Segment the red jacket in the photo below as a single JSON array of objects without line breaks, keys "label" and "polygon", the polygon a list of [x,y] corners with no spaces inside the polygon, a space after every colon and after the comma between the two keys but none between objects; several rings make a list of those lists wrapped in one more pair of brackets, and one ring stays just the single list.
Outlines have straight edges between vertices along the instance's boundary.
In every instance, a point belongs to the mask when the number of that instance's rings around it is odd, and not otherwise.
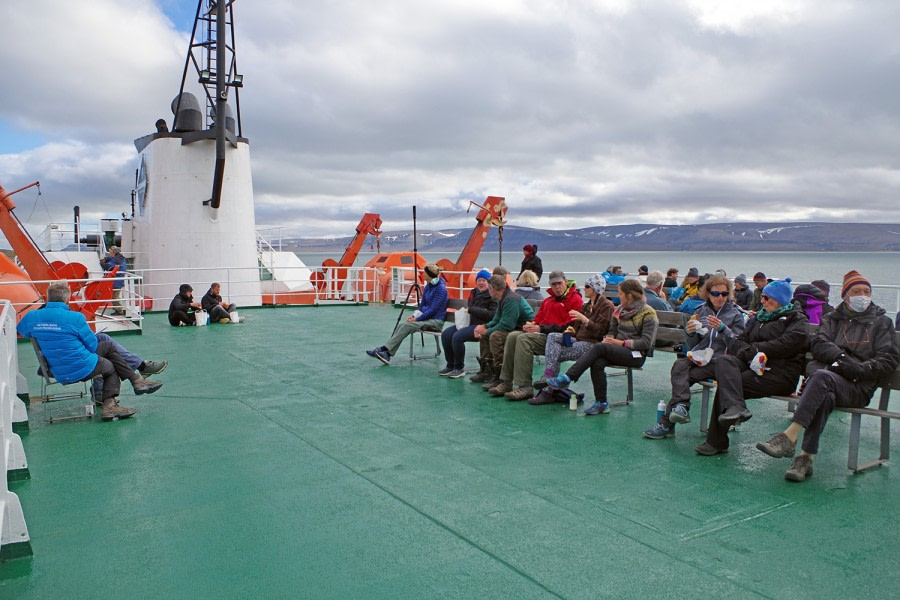
[{"label": "red jacket", "polygon": [[547,290],[548,296],[542,303],[534,319],[534,323],[540,325],[541,333],[562,332],[573,320],[569,315],[569,310],[580,310],[584,302],[580,293],[575,289],[574,284],[570,284],[566,291],[565,295],[560,298],[554,296],[551,288]]}]

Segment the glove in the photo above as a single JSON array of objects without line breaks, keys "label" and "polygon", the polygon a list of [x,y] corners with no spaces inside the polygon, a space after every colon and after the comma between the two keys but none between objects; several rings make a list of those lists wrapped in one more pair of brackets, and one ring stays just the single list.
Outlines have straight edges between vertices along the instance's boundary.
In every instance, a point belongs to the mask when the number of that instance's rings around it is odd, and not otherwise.
[{"label": "glove", "polygon": [[863,377],[865,373],[865,369],[863,365],[854,359],[845,355],[841,355],[833,365],[828,368],[849,380],[855,381]]}]

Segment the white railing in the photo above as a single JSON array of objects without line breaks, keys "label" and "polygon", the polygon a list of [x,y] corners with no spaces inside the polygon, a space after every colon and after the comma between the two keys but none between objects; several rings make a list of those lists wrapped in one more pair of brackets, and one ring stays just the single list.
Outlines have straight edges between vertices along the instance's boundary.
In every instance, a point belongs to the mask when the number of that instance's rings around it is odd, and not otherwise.
[{"label": "white railing", "polygon": [[[79,251],[96,250],[99,244],[101,252],[105,252],[105,241],[99,223],[79,224],[78,238],[76,242],[74,223],[49,223],[41,232],[35,240],[42,251],[59,252],[72,245]],[[79,240],[92,237],[97,240],[97,244],[86,244]]]},{"label": "white railing", "polygon": [[12,558],[31,554],[30,540],[21,505],[17,495],[8,490],[8,480],[27,476],[27,462],[20,437],[12,431],[12,423],[27,420],[24,403],[18,397],[18,357],[16,347],[16,313],[10,301],[0,300],[0,323],[0,384],[0,466],[0,549],[0,559]]}]

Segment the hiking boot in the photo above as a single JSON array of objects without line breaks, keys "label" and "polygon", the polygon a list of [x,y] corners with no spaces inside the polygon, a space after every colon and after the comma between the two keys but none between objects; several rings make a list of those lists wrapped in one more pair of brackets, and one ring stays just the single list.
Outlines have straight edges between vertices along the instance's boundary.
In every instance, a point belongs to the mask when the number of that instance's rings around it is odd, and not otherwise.
[{"label": "hiking boot", "polygon": [[114,397],[104,400],[102,404],[101,417],[102,421],[114,421],[130,417],[136,413],[136,409],[127,407],[121,407],[118,402],[118,399]]},{"label": "hiking boot", "polygon": [[728,448],[718,448],[713,446],[708,442],[704,442],[704,443],[695,447],[695,453],[706,456],[711,456],[719,454],[728,452]]},{"label": "hiking boot", "polygon": [[132,383],[135,395],[151,394],[161,388],[163,383],[144,378]]},{"label": "hiking boot", "polygon": [[144,361],[138,370],[143,375],[149,375],[158,374],[165,370],[168,365],[168,361],[154,361]]},{"label": "hiking boot", "polygon": [[495,368],[491,365],[490,370],[489,377],[485,379],[485,384],[481,386],[484,391],[488,391],[501,383],[500,374],[502,369],[502,365]]},{"label": "hiking boot", "polygon": [[674,425],[668,427],[662,423],[658,423],[654,427],[644,430],[642,434],[645,437],[651,439],[661,439],[675,437],[675,430]]},{"label": "hiking boot", "polygon": [[549,388],[556,389],[563,389],[567,388],[571,381],[569,377],[565,374],[561,374],[547,379],[547,384]]},{"label": "hiking boot", "polygon": [[442,376],[447,376],[452,372],[455,370],[450,366],[448,366],[443,369],[437,372],[437,375]]},{"label": "hiking boot", "polygon": [[456,379],[463,378],[466,374],[465,369],[454,369],[446,376],[451,379]]},{"label": "hiking boot", "polygon": [[791,442],[789,438],[783,433],[779,433],[770,440],[766,442],[759,442],[755,445],[757,449],[774,458],[790,458],[794,456],[795,452],[795,442]]},{"label": "hiking boot", "polygon": [[749,420],[752,416],[751,412],[745,407],[738,405],[731,405],[722,414],[718,416],[718,422],[723,427],[730,427],[733,425],[737,425],[742,422]]},{"label": "hiking boot", "polygon": [[790,481],[803,482],[807,477],[813,477],[813,467],[812,460],[807,454],[801,454],[794,459],[792,464],[785,474],[785,479]]},{"label": "hiking boot", "polygon": [[493,380],[492,364],[492,360],[477,358],[480,365],[480,370],[474,375],[469,380],[476,383],[484,383]]},{"label": "hiking boot", "polygon": [[671,423],[686,424],[691,422],[688,409],[682,403],[678,403],[671,411],[668,418]]},{"label": "hiking boot", "polygon": [[608,402],[601,402],[597,401],[589,408],[585,409],[584,414],[591,416],[603,414],[609,414],[610,411]]},{"label": "hiking boot", "polygon": [[516,389],[505,393],[506,398],[511,401],[519,401],[529,399],[533,397],[534,391],[532,387],[520,387]]},{"label": "hiking boot", "polygon": [[512,391],[512,384],[501,380],[499,384],[489,389],[488,391],[491,395],[498,396],[504,396],[508,392]]}]

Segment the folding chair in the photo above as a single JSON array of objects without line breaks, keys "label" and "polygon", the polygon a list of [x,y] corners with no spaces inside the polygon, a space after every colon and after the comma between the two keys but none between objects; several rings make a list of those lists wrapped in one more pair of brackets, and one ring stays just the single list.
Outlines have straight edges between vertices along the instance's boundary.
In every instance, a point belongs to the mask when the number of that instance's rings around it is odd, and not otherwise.
[{"label": "folding chair", "polygon": [[[39,363],[38,374],[41,378],[40,400],[43,404],[45,420],[49,423],[61,421],[91,418],[94,414],[92,397],[88,387],[88,381],[82,381],[64,384],[57,381],[54,377],[36,339],[30,338]],[[88,404],[81,406],[81,410],[77,413],[66,416],[54,418],[49,403],[76,398],[89,398]],[[49,389],[51,385],[70,386],[77,386],[81,389],[76,392],[65,392],[58,394],[50,394]]]}]

